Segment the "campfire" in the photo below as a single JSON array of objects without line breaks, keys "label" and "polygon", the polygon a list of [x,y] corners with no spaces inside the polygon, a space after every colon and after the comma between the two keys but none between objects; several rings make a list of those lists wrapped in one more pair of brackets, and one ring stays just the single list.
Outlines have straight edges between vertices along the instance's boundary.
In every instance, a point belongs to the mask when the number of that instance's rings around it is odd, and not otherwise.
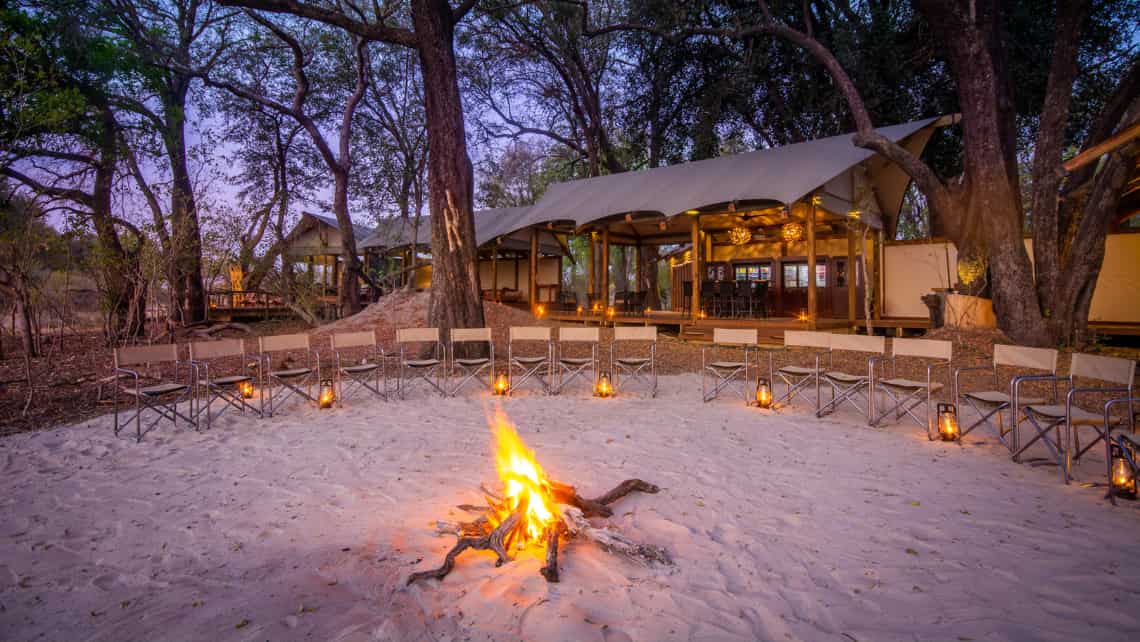
[{"label": "campfire", "polygon": [[510,561],[512,553],[544,546],[546,563],[539,571],[550,582],[559,582],[558,553],[560,540],[576,538],[595,542],[606,550],[646,564],[672,565],[671,559],[662,548],[635,543],[610,526],[595,526],[589,518],[611,517],[610,505],[631,492],[658,493],[659,487],[638,479],[628,479],[610,491],[594,499],[582,498],[575,487],[548,478],[531,450],[526,446],[509,420],[499,411],[492,420],[496,466],[500,487],[498,491],[480,485],[487,505],[459,505],[460,509],[478,516],[470,522],[436,521],[437,533],[457,535],[459,539],[439,568],[411,574],[408,584],[424,579],[443,579],[454,567],[456,556],[469,549],[491,551],[497,555],[496,567]]}]

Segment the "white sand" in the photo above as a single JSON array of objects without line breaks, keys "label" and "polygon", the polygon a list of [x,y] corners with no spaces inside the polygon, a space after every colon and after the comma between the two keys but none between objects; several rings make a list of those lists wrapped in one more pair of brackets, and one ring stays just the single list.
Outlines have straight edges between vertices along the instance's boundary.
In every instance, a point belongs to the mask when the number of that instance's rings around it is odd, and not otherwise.
[{"label": "white sand", "polygon": [[[0,440],[4,492],[0,525],[0,639],[7,640],[841,640],[1135,640],[1140,634],[1140,509],[1135,502],[1108,507],[1100,489],[1061,485],[1056,469],[1012,464],[987,434],[962,446],[930,442],[911,424],[871,430],[846,412],[820,422],[797,410],[767,415],[731,400],[700,404],[698,379],[691,376],[664,378],[658,400],[526,397],[507,400],[504,406],[551,476],[596,494],[631,476],[661,484],[660,495],[631,495],[617,504],[613,523],[631,537],[667,548],[679,564],[673,572],[623,562],[587,543],[571,543],[562,554],[562,584],[550,585],[537,573],[542,561],[529,554],[498,570],[490,553],[465,553],[447,579],[404,589],[407,573],[438,564],[454,539],[433,535],[432,520],[462,518],[454,504],[481,502],[476,485],[494,477],[484,410],[488,397],[448,400],[423,397],[393,404],[361,399],[335,412],[300,408],[268,421],[229,416],[202,435],[164,425],[141,444],[111,437],[108,419]],[[1080,475],[1100,481],[1101,469],[1086,463]]]}]

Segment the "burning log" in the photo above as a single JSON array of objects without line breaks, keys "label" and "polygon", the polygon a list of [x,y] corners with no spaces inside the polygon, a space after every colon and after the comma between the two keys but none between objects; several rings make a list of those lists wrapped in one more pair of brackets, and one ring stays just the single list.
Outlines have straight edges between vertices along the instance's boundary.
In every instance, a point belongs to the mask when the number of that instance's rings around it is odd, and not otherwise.
[{"label": "burning log", "polygon": [[460,505],[462,511],[480,514],[473,522],[439,521],[435,524],[437,533],[458,535],[458,541],[445,557],[443,564],[436,569],[414,573],[407,578],[408,585],[422,579],[443,579],[453,569],[456,557],[467,549],[494,551],[497,556],[496,567],[509,560],[508,551],[541,544],[545,546],[545,564],[539,572],[550,582],[558,582],[560,578],[558,567],[559,538],[566,536],[577,536],[597,543],[605,549],[642,563],[672,565],[672,561],[662,548],[635,543],[610,527],[594,527],[587,517],[610,517],[614,511],[608,506],[632,492],[658,493],[660,488],[641,479],[627,479],[610,491],[594,499],[582,498],[574,486],[550,480],[510,423],[501,416],[494,427],[496,443],[496,464],[502,487],[501,493],[480,485],[488,506]]},{"label": "burning log", "polygon": [[505,539],[517,526],[526,507],[516,511],[489,533],[481,537],[461,537],[454,547],[448,552],[443,563],[439,568],[427,571],[416,572],[410,575],[406,583],[408,585],[422,579],[443,579],[454,567],[455,558],[469,548],[479,550],[490,550],[496,553],[497,557],[496,566],[500,566],[509,560],[505,543]]}]

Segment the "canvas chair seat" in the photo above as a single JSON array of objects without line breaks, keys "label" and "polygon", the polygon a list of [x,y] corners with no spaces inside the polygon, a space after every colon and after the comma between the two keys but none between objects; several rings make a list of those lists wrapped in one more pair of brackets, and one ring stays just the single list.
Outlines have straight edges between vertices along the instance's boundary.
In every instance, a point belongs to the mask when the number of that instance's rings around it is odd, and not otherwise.
[{"label": "canvas chair seat", "polygon": [[[1071,423],[1075,425],[1102,425],[1104,422],[1104,415],[1091,412],[1075,406],[1071,406]],[[1066,417],[1066,407],[1062,404],[1056,405],[1034,404],[1028,404],[1026,409],[1045,417],[1059,419]]]},{"label": "canvas chair seat", "polygon": [[722,361],[719,361],[708,364],[709,367],[717,369],[732,370],[743,368],[746,366],[746,362]]},{"label": "canvas chair seat", "polygon": [[[993,405],[1005,405],[1013,403],[1009,393],[998,391],[978,391],[976,392],[966,392],[962,393],[963,396],[968,397],[974,400]],[[1019,400],[1022,405],[1033,404],[1041,404],[1045,400],[1041,398],[1033,398],[1023,397]]]},{"label": "canvas chair seat", "polygon": [[232,375],[215,378],[211,378],[209,382],[212,385],[229,385],[252,380],[252,376],[248,375]]},{"label": "canvas chair seat", "polygon": [[403,363],[407,366],[414,368],[425,368],[434,367],[440,365],[441,361],[437,359],[419,359],[415,360],[408,360]]},{"label": "canvas chair seat", "polygon": [[790,375],[799,376],[817,375],[817,369],[813,367],[807,367],[790,365],[788,366],[784,366],[778,369],[777,372]]},{"label": "canvas chair seat", "polygon": [[839,371],[830,371],[822,374],[823,377],[843,383],[853,383],[865,381],[869,379],[869,375],[859,375],[851,374]]},{"label": "canvas chair seat", "polygon": [[488,358],[455,358],[455,363],[469,367],[487,364],[492,361]]},{"label": "canvas chair seat", "polygon": [[928,388],[933,392],[941,390],[944,386],[938,382],[931,382],[928,386],[927,382],[918,381],[901,378],[894,378],[888,380],[882,381],[881,385],[894,388],[899,388],[909,390],[924,390]]},{"label": "canvas chair seat", "polygon": [[517,356],[513,357],[513,361],[522,364],[526,364],[531,365],[541,363],[547,361],[547,356],[537,356],[531,357],[521,356]]},{"label": "canvas chair seat", "polygon": [[314,371],[310,368],[297,368],[275,371],[271,371],[269,374],[273,377],[282,379],[299,377],[307,375]]},{"label": "canvas chair seat", "polygon": [[613,360],[617,363],[628,366],[637,366],[651,363],[652,359],[648,358],[631,357],[629,358],[616,358]]},{"label": "canvas chair seat", "polygon": [[186,390],[190,387],[186,384],[170,383],[163,383],[150,386],[141,387],[137,391],[133,388],[124,388],[124,392],[131,395],[138,394],[143,396],[152,397],[161,396]]},{"label": "canvas chair seat", "polygon": [[374,371],[382,366],[378,363],[365,363],[355,365],[345,366],[341,368],[341,371],[345,373],[351,373],[355,374]]},{"label": "canvas chair seat", "polygon": [[564,357],[559,359],[560,363],[572,366],[579,366],[588,364],[593,362],[593,358],[578,358]]}]

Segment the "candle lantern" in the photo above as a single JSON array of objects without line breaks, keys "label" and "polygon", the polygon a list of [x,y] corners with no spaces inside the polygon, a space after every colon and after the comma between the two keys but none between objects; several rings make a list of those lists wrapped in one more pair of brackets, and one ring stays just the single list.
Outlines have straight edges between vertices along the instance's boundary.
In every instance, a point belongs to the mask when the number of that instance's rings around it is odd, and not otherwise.
[{"label": "candle lantern", "polygon": [[612,306],[606,308],[605,314],[607,318],[611,320],[615,317],[616,313],[616,309]]},{"label": "candle lantern", "polygon": [[238,391],[242,398],[247,399],[251,399],[254,395],[254,385],[252,380],[246,380],[238,383],[237,385]]},{"label": "candle lantern", "polygon": [[579,305],[578,305],[576,309],[577,316],[581,316],[583,312],[583,306]]},{"label": "candle lantern", "polygon": [[797,316],[797,321],[806,323],[810,319],[807,309],[801,309]]},{"label": "candle lantern", "polygon": [[321,381],[318,399],[318,404],[319,408],[324,409],[331,408],[336,398],[334,385],[332,380],[326,379]]},{"label": "candle lantern", "polygon": [[755,405],[762,409],[770,409],[772,404],[773,398],[771,385],[769,379],[762,377],[758,377],[756,382],[755,395]]},{"label": "candle lantern", "polygon": [[500,396],[506,395],[509,390],[509,381],[507,375],[504,373],[499,373],[495,379],[492,389],[493,395]]},{"label": "candle lantern", "polygon": [[602,398],[607,398],[613,396],[613,387],[608,373],[602,373],[595,384],[594,391],[594,396]]},{"label": "candle lantern", "polygon": [[1135,458],[1135,451],[1121,438],[1109,442],[1109,453],[1110,483],[1111,491],[1114,496],[1130,499],[1136,499],[1138,492],[1138,486],[1134,468]]},{"label": "candle lantern", "polygon": [[546,309],[544,305],[538,304],[535,308],[535,314],[536,318],[543,318],[546,313]]},{"label": "candle lantern", "polygon": [[955,441],[959,436],[959,426],[955,404],[945,403],[939,403],[937,406],[937,412],[938,432],[942,441]]}]

